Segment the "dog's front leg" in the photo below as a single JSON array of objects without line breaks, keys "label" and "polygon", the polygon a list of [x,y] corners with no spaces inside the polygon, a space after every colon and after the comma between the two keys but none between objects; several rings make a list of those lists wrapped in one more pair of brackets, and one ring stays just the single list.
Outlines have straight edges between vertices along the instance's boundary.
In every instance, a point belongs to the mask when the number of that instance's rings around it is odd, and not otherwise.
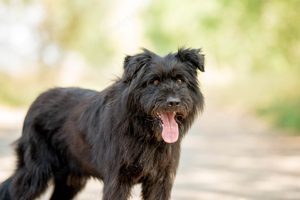
[{"label": "dog's front leg", "polygon": [[122,182],[116,178],[116,179],[108,181],[104,181],[103,198],[103,200],[126,200],[129,198],[131,190],[132,185],[128,184],[130,183]]},{"label": "dog's front leg", "polygon": [[143,200],[169,200],[171,196],[171,192],[173,183],[173,180],[170,174],[165,174],[164,176],[160,175],[153,179],[145,179],[142,184],[142,194]]}]

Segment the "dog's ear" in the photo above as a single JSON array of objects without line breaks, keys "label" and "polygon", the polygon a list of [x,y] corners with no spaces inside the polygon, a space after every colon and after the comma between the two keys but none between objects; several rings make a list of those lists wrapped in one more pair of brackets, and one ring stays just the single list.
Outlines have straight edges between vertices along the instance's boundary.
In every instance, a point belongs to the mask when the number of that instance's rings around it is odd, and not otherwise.
[{"label": "dog's ear", "polygon": [[133,56],[127,55],[124,60],[124,71],[123,78],[124,82],[130,82],[141,68],[149,64],[152,58],[152,55],[153,53],[146,49],[142,49],[144,52]]},{"label": "dog's ear", "polygon": [[204,54],[200,54],[201,50],[201,49],[180,48],[177,53],[176,56],[176,58],[182,62],[188,63],[190,65],[194,67],[202,72],[206,71],[204,69],[205,61]]}]

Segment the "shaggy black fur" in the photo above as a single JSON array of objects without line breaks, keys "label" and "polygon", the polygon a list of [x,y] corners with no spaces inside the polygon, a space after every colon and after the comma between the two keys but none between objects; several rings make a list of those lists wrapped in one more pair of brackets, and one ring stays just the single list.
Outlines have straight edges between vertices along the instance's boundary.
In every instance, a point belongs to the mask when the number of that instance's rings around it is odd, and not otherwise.
[{"label": "shaggy black fur", "polygon": [[[40,95],[31,106],[25,119],[21,138],[17,142],[16,153],[18,159],[16,169],[13,175],[1,184],[0,191],[0,200],[31,200],[36,198],[45,191],[50,180],[54,180],[55,188],[51,199],[72,199],[79,191],[83,189],[88,179],[92,177],[104,181],[103,200],[123,200],[128,199],[132,186],[141,182],[142,188],[142,198],[146,200],[169,200],[180,156],[180,144],[183,137],[192,124],[196,116],[203,108],[203,97],[198,85],[197,70],[204,71],[204,55],[200,53],[200,49],[190,49],[180,48],[178,52],[161,57],[145,49],[139,54],[126,57],[124,63],[124,74],[111,86],[100,92],[78,88],[54,88]],[[179,129],[179,139],[173,143],[167,143],[162,137],[163,123],[160,115],[164,112],[173,113]]]}]

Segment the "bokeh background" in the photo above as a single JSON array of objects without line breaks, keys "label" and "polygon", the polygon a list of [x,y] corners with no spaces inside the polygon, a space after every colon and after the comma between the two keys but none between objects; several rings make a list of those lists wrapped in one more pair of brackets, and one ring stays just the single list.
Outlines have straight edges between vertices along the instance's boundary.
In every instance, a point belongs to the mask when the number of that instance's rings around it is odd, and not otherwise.
[{"label": "bokeh background", "polygon": [[[56,86],[77,86],[100,90],[110,85],[116,77],[122,75],[122,65],[125,55],[138,53],[144,47],[162,56],[170,52],[176,52],[179,47],[203,48],[206,59],[206,72],[198,75],[206,100],[206,108],[193,127],[183,143],[182,158],[171,199],[300,199],[300,4],[298,0],[246,0],[242,1],[224,0],[197,1],[193,0],[181,1],[177,0],[113,1],[89,0],[85,1],[75,0],[1,0],[0,5],[0,181],[4,180],[13,170],[14,166],[13,150],[10,144],[20,136],[23,119],[31,102],[43,91]],[[102,185],[93,180],[77,199],[100,199]],[[138,199],[138,188],[133,191],[133,199]]]}]

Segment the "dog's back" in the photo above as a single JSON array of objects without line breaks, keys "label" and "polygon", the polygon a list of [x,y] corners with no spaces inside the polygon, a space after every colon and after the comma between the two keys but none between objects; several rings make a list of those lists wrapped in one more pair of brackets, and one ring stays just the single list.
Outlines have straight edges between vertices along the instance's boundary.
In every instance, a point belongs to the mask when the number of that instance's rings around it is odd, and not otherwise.
[{"label": "dog's back", "polygon": [[[55,88],[41,94],[32,104],[25,118],[23,126],[22,135],[19,141],[19,146],[24,142],[32,141],[30,142],[33,143],[37,140],[37,145],[40,146],[40,139],[44,138],[47,142],[49,147],[52,137],[58,137],[64,124],[70,116],[70,112],[75,108],[83,104],[91,98],[96,92],[96,91],[78,88]],[[41,149],[41,147],[37,147],[35,148]],[[23,152],[26,149],[22,149]]]},{"label": "dog's back", "polygon": [[[24,121],[22,135],[15,143],[16,147],[17,161],[17,169],[14,175],[1,184],[0,191],[0,200],[7,200],[11,199],[9,189],[9,187],[18,188],[19,182],[14,180],[23,180],[27,178],[26,176],[38,177],[43,180],[36,183],[30,188],[20,188],[20,190],[30,190],[26,192],[30,196],[22,197],[22,199],[33,199],[43,192],[47,185],[49,179],[52,175],[56,176],[63,177],[69,169],[71,165],[76,168],[77,163],[73,163],[73,159],[70,160],[63,158],[63,154],[67,154],[68,147],[65,144],[62,137],[62,128],[65,122],[70,115],[71,110],[83,103],[95,94],[96,91],[78,88],[55,88],[43,93],[34,101],[29,109]],[[56,199],[60,195],[59,192],[54,193],[52,199]],[[14,191],[11,195],[24,193],[21,191]],[[12,198],[21,199],[17,196],[13,196]],[[53,175],[53,171],[57,171],[57,173]]]}]

